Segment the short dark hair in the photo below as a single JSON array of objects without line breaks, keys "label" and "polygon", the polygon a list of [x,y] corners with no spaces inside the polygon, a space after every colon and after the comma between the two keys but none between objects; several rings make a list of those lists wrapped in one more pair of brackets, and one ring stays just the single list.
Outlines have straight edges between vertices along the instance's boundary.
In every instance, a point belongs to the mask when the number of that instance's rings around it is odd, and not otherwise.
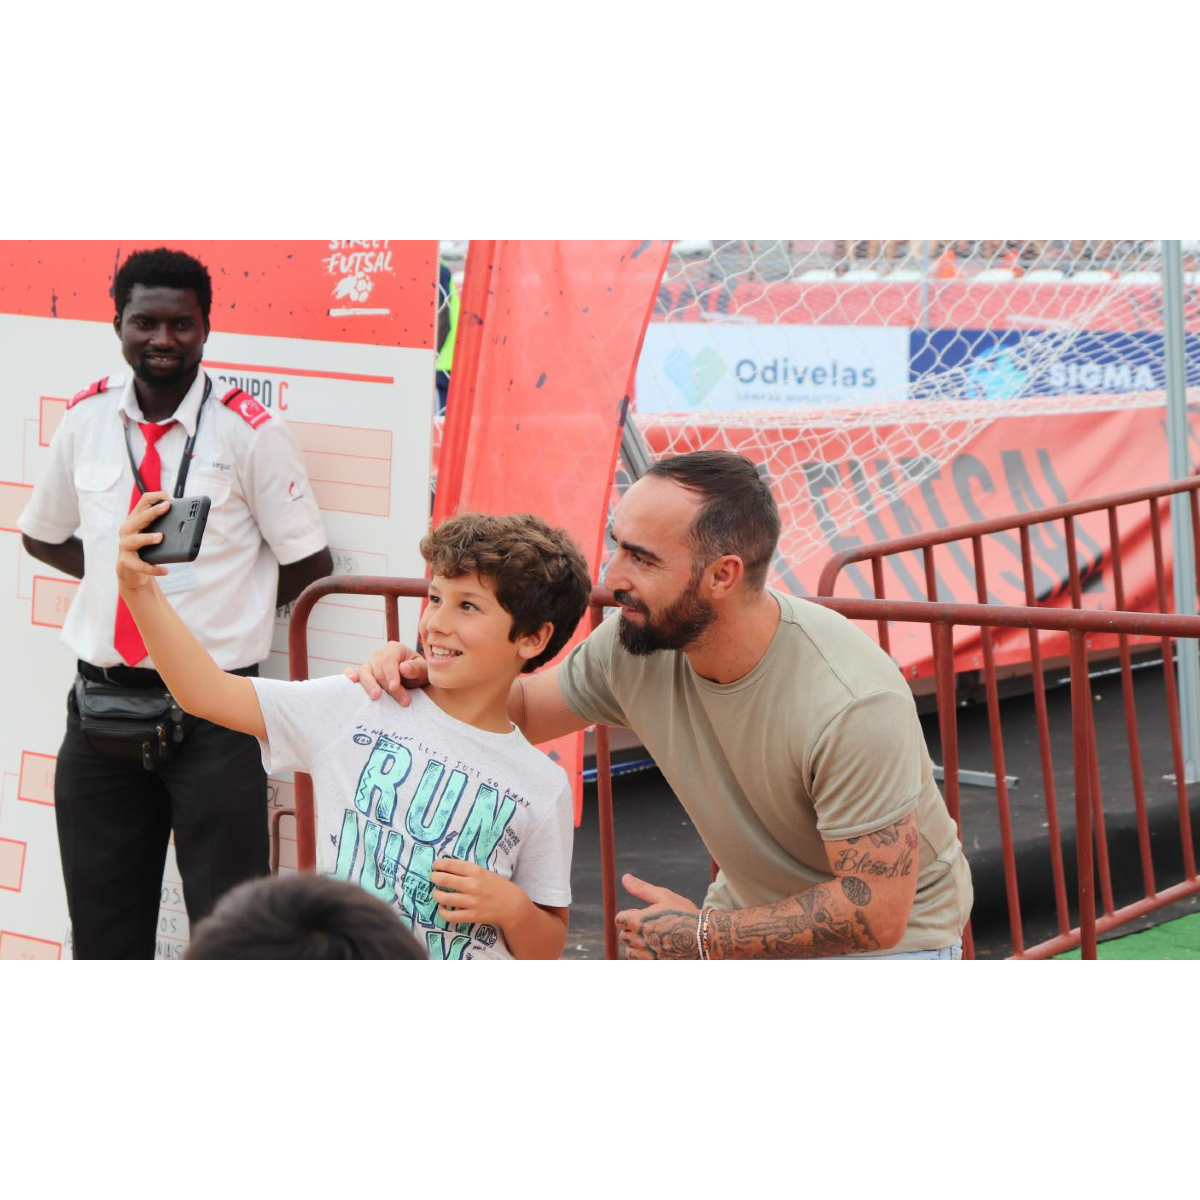
[{"label": "short dark hair", "polygon": [[239,885],[221,899],[211,914],[196,925],[185,959],[317,960],[368,959],[422,959],[426,957],[416,939],[401,923],[397,912],[353,883],[308,873],[293,876],[259,879]]},{"label": "short dark hair", "polygon": [[701,568],[722,555],[735,554],[743,560],[747,585],[755,590],[762,590],[780,536],[781,522],[777,506],[766,479],[748,458],[726,451],[697,451],[664,459],[651,465],[646,475],[670,480],[703,496],[703,503],[688,533],[687,540],[695,552],[697,568]]},{"label": "short dark hair", "polygon": [[131,254],[119,268],[114,281],[114,296],[117,316],[120,318],[131,297],[133,287],[139,284],[146,287],[165,287],[194,291],[205,321],[209,323],[212,301],[212,284],[208,270],[199,260],[184,252],[161,247],[156,249],[139,251]]},{"label": "short dark hair", "polygon": [[495,516],[469,512],[448,519],[422,540],[420,550],[432,573],[451,579],[472,572],[491,580],[499,604],[513,617],[509,640],[537,632],[546,621],[553,623],[553,632],[544,650],[524,665],[521,673],[529,673],[553,659],[567,642],[587,610],[592,582],[584,556],[570,535],[529,513]]}]

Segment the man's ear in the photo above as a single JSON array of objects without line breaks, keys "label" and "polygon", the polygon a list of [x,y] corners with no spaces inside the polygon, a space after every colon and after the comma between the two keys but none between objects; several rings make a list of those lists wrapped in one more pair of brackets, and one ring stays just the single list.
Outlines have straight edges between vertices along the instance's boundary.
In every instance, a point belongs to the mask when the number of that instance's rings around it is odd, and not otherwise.
[{"label": "man's ear", "polygon": [[122,318],[120,313],[114,316],[113,323],[114,330],[119,339],[121,335],[121,322]]},{"label": "man's ear", "polygon": [[730,554],[722,556],[709,565],[706,573],[708,577],[708,599],[716,601],[726,598],[745,577],[744,561],[737,555]]},{"label": "man's ear", "polygon": [[553,623],[545,622],[536,632],[519,636],[516,641],[519,656],[528,661],[540,655],[545,649],[554,631]]}]

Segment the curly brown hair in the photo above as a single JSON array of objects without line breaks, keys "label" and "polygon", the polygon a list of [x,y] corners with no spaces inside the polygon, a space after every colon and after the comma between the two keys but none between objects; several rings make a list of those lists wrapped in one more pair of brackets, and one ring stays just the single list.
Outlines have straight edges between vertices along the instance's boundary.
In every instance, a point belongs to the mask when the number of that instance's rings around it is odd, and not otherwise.
[{"label": "curly brown hair", "polygon": [[450,579],[472,572],[491,581],[498,601],[512,618],[509,640],[537,632],[546,621],[553,625],[553,632],[543,652],[526,663],[521,673],[529,673],[553,659],[567,642],[586,611],[591,593],[591,578],[584,556],[568,533],[527,512],[498,516],[467,512],[446,520],[422,540],[420,550],[432,573]]}]

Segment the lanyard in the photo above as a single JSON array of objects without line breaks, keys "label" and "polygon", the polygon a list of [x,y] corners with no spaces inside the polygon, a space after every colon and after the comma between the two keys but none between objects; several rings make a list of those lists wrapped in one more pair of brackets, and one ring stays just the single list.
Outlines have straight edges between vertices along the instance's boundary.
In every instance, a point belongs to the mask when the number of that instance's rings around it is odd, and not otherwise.
[{"label": "lanyard", "polygon": [[[186,442],[177,473],[177,479],[174,495],[175,499],[182,498],[204,405],[212,390],[212,379],[206,376],[206,383],[196,418],[195,431]],[[133,455],[128,422],[125,426],[125,441],[130,464],[136,484],[143,496],[148,490],[141,476]]]}]

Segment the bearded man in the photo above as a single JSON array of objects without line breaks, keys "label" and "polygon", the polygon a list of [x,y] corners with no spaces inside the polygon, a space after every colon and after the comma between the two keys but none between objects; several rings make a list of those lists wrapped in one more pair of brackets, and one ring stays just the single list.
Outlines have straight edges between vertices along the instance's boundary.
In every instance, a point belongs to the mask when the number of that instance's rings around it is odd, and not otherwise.
[{"label": "bearded man", "polygon": [[[780,532],[780,517],[768,485],[752,463],[730,452],[695,452],[657,462],[622,498],[612,528],[617,547],[605,579],[621,607],[557,666],[517,680],[509,699],[509,715],[534,744],[600,723],[631,729],[650,752],[721,869],[701,904],[626,874],[623,886],[646,905],[617,914],[619,937],[628,958],[810,958],[846,956],[958,959],[972,900],[970,876],[955,827],[938,790],[910,690],[892,660],[853,624],[830,609],[764,586]],[[424,662],[398,643],[390,643],[357,673],[372,696],[384,685],[404,704],[404,688],[425,683]]]}]

